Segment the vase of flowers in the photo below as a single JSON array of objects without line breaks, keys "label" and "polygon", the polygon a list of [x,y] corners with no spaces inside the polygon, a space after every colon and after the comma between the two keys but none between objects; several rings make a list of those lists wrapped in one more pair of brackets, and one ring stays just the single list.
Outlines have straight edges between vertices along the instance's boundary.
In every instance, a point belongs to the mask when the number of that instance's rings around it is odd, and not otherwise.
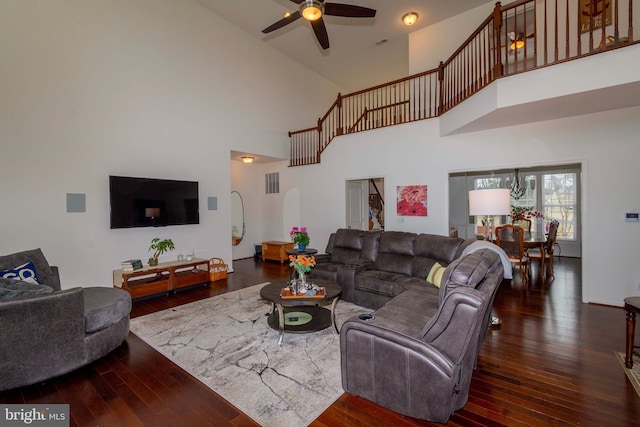
[{"label": "vase of flowers", "polygon": [[510,217],[514,225],[521,225],[521,221],[522,222],[526,220],[530,221],[535,222],[535,228],[536,232],[543,232],[544,228],[544,215],[539,211],[535,210],[531,207],[519,206],[511,206],[511,212]]},{"label": "vase of flowers", "polygon": [[306,227],[293,226],[290,232],[290,236],[292,240],[298,247],[299,251],[304,251],[310,240],[307,231]]},{"label": "vase of flowers", "polygon": [[311,271],[311,268],[316,265],[316,261],[314,256],[300,255],[290,255],[289,258],[290,263],[289,264],[290,267],[294,268],[297,273],[298,277],[298,281],[303,284],[303,287],[306,286],[306,278],[305,274]]},{"label": "vase of flowers", "polygon": [[528,214],[528,218],[533,221],[534,221],[535,225],[535,232],[540,233],[545,233],[544,216],[541,212],[537,211],[529,211]]},{"label": "vase of flowers", "polygon": [[510,216],[512,223],[515,223],[519,221],[523,221],[526,219],[528,219],[527,214],[530,211],[531,207],[519,206],[511,206],[511,212]]}]

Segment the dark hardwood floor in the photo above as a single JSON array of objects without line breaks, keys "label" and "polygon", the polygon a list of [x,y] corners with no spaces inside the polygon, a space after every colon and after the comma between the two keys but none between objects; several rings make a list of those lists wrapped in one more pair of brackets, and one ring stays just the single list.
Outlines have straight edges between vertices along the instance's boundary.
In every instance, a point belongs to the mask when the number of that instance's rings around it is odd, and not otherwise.
[{"label": "dark hardwood floor", "polygon": [[[500,327],[491,329],[481,349],[467,405],[450,419],[449,425],[482,426],[584,425],[603,426],[625,426],[640,425],[640,400],[612,352],[623,352],[625,345],[625,314],[624,309],[581,303],[580,259],[563,258],[556,262],[554,279],[542,286],[537,283],[537,265],[533,266],[532,286],[523,290],[518,279],[502,282],[493,309],[503,322]],[[168,360],[131,333],[122,346],[104,358],[84,368],[44,383],[0,393],[0,403],[68,403],[71,407],[71,426],[247,426],[255,423],[189,374]],[[234,262],[235,273],[211,285],[134,303],[132,317],[138,316],[271,280],[288,278],[288,265],[248,259]],[[427,426],[432,424],[404,417],[358,397],[345,394],[313,422],[312,426]]]}]

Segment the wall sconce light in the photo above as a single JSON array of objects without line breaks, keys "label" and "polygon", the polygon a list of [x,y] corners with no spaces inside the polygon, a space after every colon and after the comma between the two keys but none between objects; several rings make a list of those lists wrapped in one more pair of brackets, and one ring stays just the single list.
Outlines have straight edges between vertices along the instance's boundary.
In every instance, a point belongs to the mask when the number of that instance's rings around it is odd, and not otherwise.
[{"label": "wall sconce light", "polygon": [[418,14],[415,12],[410,12],[403,15],[402,20],[403,21],[404,25],[409,26],[413,25],[417,22],[418,18]]},{"label": "wall sconce light", "polygon": [[241,159],[245,164],[249,164],[254,162],[255,158],[250,156],[242,156]]}]

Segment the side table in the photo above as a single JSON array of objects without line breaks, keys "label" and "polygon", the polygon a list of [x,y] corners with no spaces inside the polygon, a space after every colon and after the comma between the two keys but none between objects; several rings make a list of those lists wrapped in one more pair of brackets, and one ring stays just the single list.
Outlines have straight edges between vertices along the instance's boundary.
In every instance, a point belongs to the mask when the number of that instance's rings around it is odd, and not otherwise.
[{"label": "side table", "polygon": [[640,297],[628,297],[624,299],[626,314],[626,343],[625,366],[630,369],[633,367],[633,358],[634,340],[636,317],[636,313],[640,313]]}]

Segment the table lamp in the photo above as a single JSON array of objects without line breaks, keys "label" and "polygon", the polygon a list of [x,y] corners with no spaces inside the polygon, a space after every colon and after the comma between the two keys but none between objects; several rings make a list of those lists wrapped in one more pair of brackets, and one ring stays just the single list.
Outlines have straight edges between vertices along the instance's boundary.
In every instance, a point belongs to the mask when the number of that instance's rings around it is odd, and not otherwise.
[{"label": "table lamp", "polygon": [[480,190],[473,190],[469,191],[469,215],[474,216],[486,216],[485,221],[485,230],[484,237],[488,240],[493,231],[493,216],[498,215],[509,215],[511,207],[510,204],[510,193],[509,189],[484,189]]}]

